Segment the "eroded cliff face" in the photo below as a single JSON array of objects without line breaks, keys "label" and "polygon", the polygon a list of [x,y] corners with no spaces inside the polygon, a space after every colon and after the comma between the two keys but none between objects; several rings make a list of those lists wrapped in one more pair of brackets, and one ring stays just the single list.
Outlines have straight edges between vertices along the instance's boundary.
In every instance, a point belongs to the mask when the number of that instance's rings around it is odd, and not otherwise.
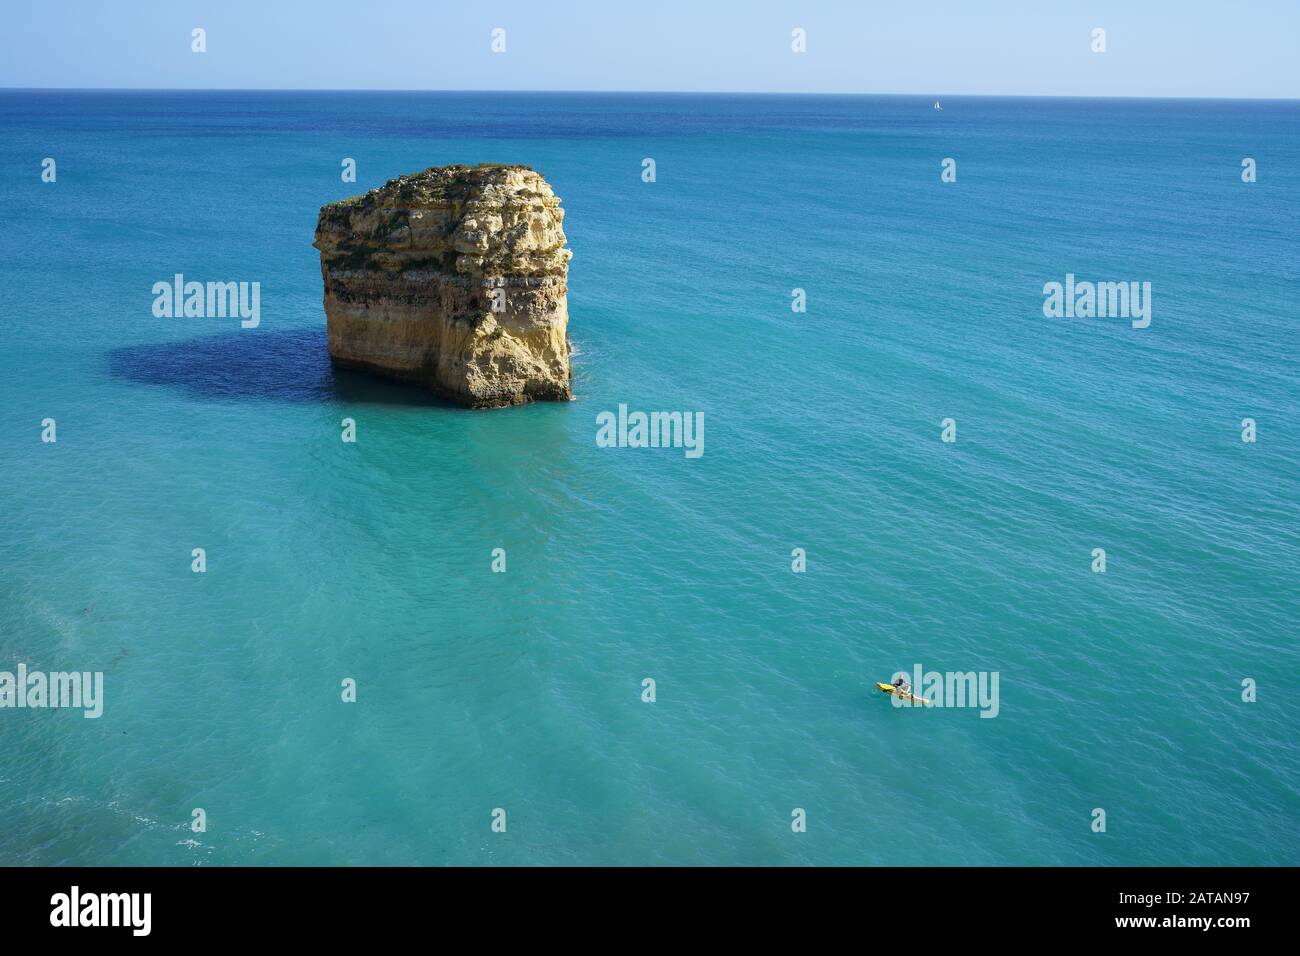
[{"label": "eroded cliff face", "polygon": [[567,270],[571,252],[565,248],[561,203],[540,174],[522,165],[456,166],[433,168],[396,179],[364,195],[321,207],[314,245],[320,251],[330,353],[335,363],[421,384],[461,404],[479,408],[572,398],[567,329]]}]

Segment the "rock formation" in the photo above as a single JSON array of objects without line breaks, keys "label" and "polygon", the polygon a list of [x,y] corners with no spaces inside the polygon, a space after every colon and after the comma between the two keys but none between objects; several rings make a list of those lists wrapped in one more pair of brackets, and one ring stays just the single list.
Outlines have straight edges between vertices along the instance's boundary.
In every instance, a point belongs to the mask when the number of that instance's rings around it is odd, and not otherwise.
[{"label": "rock formation", "polygon": [[330,355],[336,364],[419,383],[458,403],[477,408],[572,398],[567,329],[567,270],[571,252],[565,248],[561,203],[540,174],[523,165],[452,165],[401,177],[363,195],[327,205],[320,210],[314,245],[320,251]]}]

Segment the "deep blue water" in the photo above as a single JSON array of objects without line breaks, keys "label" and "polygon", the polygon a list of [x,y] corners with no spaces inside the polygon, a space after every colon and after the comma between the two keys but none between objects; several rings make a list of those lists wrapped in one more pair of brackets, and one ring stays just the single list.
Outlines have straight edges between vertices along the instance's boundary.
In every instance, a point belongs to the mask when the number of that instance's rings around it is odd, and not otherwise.
[{"label": "deep blue water", "polygon": [[[1275,102],[950,98],[866,97],[545,94],[41,92],[0,91],[0,490],[0,669],[104,671],[104,715],[0,708],[0,864],[1300,864],[1300,709],[1294,696],[1300,665],[1300,378],[1296,326],[1300,271],[1300,104]],[[525,162],[546,175],[566,207],[576,402],[474,413],[328,365],[314,227],[320,205],[436,163]],[[912,667],[1000,674],[997,718],[969,708],[896,709],[871,685]],[[261,324],[153,317],[151,286],[180,272],[192,279],[261,282]],[[704,412],[706,450],[597,448],[595,416],[618,407]],[[1043,284],[1066,277],[1151,282],[1152,322],[1043,316]],[[358,443],[339,441],[342,417],[358,421]],[[340,182],[342,158],[357,160],[358,183]],[[192,548],[207,549],[207,573],[191,573]],[[791,573],[791,549],[806,548],[807,572]],[[1258,182],[1241,182],[1242,158],[1257,160]],[[57,160],[57,182],[41,182],[42,158]],[[57,443],[41,442],[42,419],[57,420]],[[806,290],[807,313],[791,312],[791,289]],[[507,549],[508,572],[489,569],[495,547]],[[193,808],[207,811],[207,832],[190,831]],[[357,703],[339,700],[347,677],[358,681]],[[940,441],[943,419],[956,419],[957,442]],[[1242,419],[1256,419],[1258,441],[1242,442]],[[946,157],[957,160],[957,182],[939,180]]]}]

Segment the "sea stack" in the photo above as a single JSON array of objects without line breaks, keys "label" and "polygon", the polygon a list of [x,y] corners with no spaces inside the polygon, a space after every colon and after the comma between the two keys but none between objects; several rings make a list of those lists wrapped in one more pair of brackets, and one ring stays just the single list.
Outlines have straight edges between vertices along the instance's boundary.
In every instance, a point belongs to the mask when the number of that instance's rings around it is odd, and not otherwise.
[{"label": "sea stack", "polygon": [[562,401],[572,399],[567,326],[567,268],[572,254],[566,247],[561,202],[540,174],[525,165],[438,166],[392,180],[369,193],[321,207],[314,245],[320,251],[330,356],[336,364],[422,385],[457,403],[474,408],[491,408],[542,400]]}]

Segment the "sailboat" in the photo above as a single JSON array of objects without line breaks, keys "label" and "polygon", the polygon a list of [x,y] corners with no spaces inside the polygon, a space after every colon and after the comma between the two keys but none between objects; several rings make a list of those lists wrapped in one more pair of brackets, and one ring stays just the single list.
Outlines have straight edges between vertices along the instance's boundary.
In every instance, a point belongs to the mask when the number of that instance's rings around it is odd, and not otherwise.
[{"label": "sailboat", "polygon": [[942,107],[938,99],[934,102],[934,109],[942,112]]}]

